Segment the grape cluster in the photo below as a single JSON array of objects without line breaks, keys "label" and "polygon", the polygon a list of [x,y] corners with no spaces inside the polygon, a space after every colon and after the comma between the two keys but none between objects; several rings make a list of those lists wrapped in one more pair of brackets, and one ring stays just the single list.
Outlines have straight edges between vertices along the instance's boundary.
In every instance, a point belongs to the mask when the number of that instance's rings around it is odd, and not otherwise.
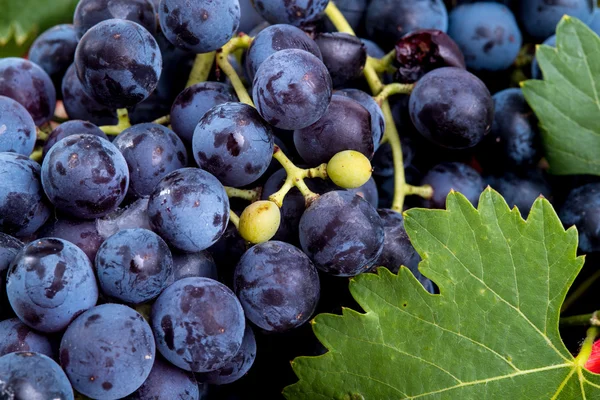
[{"label": "grape cluster", "polygon": [[341,307],[356,306],[348,292],[348,278],[384,267],[395,273],[404,265],[432,295],[438,288],[418,270],[421,259],[404,228],[403,209],[416,206],[443,209],[449,191],[459,191],[475,206],[486,185],[491,185],[525,216],[540,194],[556,202],[564,225],[578,225],[582,252],[600,251],[600,182],[591,178],[567,179],[547,176],[538,123],[517,84],[520,76],[544,77],[528,44],[556,45],[555,27],[564,12],[581,19],[600,33],[600,14],[589,0],[549,1],[336,0],[79,0],[71,24],[58,25],[40,34],[24,58],[0,58],[0,399],[73,399],[80,395],[103,400],[126,398],[142,400],[276,397],[294,378],[288,363],[294,356],[323,353],[307,322],[318,312],[340,312]]}]

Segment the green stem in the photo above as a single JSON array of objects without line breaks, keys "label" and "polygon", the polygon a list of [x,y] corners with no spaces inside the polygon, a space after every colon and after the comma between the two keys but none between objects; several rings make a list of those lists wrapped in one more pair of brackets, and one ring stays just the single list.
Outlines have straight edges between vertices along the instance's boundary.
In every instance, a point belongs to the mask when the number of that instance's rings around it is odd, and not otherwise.
[{"label": "green stem", "polygon": [[593,321],[596,321],[595,313],[591,313],[589,314],[577,315],[568,317],[564,317],[560,319],[560,327],[573,326],[587,326],[594,325]]},{"label": "green stem", "polygon": [[226,192],[229,198],[239,198],[251,202],[259,201],[262,194],[262,188],[250,189],[249,190],[236,188],[225,186]]},{"label": "green stem", "polygon": [[569,295],[563,304],[561,308],[561,313],[565,311],[583,295],[600,277],[600,269],[593,274],[583,282],[574,290],[572,294]]},{"label": "green stem", "polygon": [[131,127],[131,123],[129,118],[127,109],[118,109],[117,111],[118,121],[118,125],[101,126],[100,128],[105,134],[110,135],[118,135],[127,128]]},{"label": "green stem", "polygon": [[235,227],[239,230],[239,217],[234,211],[230,210],[230,222],[232,222]]},{"label": "green stem", "polygon": [[164,116],[159,118],[153,121],[153,123],[161,125],[168,125],[170,122],[170,115],[166,115]]},{"label": "green stem", "polygon": [[581,347],[580,351],[578,355],[575,359],[575,364],[583,368],[591,355],[592,349],[594,342],[600,331],[598,327],[594,326],[587,330],[586,338],[583,343]]},{"label": "green stem", "polygon": [[212,69],[216,55],[215,51],[207,53],[197,54],[191,71],[189,77],[186,87],[189,87],[193,85],[207,80]]},{"label": "green stem", "polygon": [[44,141],[44,142],[48,139],[49,135],[48,133],[38,127],[36,127],[37,140]]},{"label": "green stem", "polygon": [[433,189],[430,185],[418,186],[413,186],[405,183],[404,188],[404,192],[408,195],[416,195],[421,197],[425,199],[431,199],[433,195]]},{"label": "green stem", "polygon": [[232,39],[218,51],[216,57],[217,63],[221,71],[223,71],[230,81],[240,101],[241,102],[249,105],[254,106],[252,99],[248,93],[242,81],[235,70],[230,63],[228,58],[230,54],[238,49],[249,48],[252,38],[246,35],[242,35]]},{"label": "green stem", "polygon": [[381,106],[383,102],[393,95],[402,94],[410,94],[414,88],[415,84],[409,84],[393,83],[384,86],[381,92],[375,97],[375,101]]},{"label": "green stem", "polygon": [[43,158],[43,148],[41,147],[36,147],[30,156],[30,159],[39,163],[41,163]]},{"label": "green stem", "polygon": [[396,51],[392,50],[381,59],[377,59],[373,58],[372,64],[377,73],[381,73],[388,72],[396,58]]}]

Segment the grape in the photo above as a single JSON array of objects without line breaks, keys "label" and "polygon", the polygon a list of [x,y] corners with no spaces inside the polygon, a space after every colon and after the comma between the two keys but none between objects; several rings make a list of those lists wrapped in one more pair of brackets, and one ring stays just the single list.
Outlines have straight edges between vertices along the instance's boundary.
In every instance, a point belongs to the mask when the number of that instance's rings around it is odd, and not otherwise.
[{"label": "grape", "polygon": [[447,162],[435,166],[427,172],[421,182],[422,185],[431,185],[434,192],[432,198],[424,201],[425,207],[442,209],[445,208],[447,195],[453,190],[462,194],[476,207],[480,196],[485,187],[484,182],[479,173],[468,165],[456,162]]},{"label": "grape", "polygon": [[152,34],[156,33],[157,23],[154,6],[150,0],[80,0],[75,10],[73,22],[79,40],[92,27],[103,21],[111,19],[121,19],[131,21],[141,25]]},{"label": "grape", "polygon": [[273,151],[273,136],[271,128],[260,116],[254,107],[241,103],[225,103],[214,107],[201,118],[195,130],[193,140],[193,151],[197,164],[203,169],[213,174],[225,185],[237,187],[248,185],[260,178],[271,162]]},{"label": "grape", "polygon": [[183,371],[177,368],[157,357],[147,379],[137,391],[127,398],[129,400],[169,400],[173,399],[182,400],[201,400],[199,388],[194,377],[191,373]]},{"label": "grape", "polygon": [[53,145],[66,137],[81,134],[88,134],[97,136],[102,138],[108,140],[106,134],[95,125],[89,122],[81,120],[71,120],[61,124],[52,131],[44,143],[43,154],[45,156]]},{"label": "grape", "polygon": [[[532,78],[535,79],[543,79],[542,71],[541,70],[537,61],[537,58],[534,57],[534,58],[531,65],[531,70]],[[556,47],[556,35],[553,35],[549,37],[541,44],[552,47]]]},{"label": "grape", "polygon": [[253,80],[260,66],[271,55],[281,50],[288,49],[298,49],[306,51],[312,54],[322,60],[321,51],[315,42],[303,31],[295,26],[282,24],[268,26],[255,36],[246,54],[245,63],[245,70],[248,77]]},{"label": "grape", "polygon": [[201,251],[203,252],[192,253],[174,252],[172,253],[173,265],[173,273],[167,280],[168,285],[176,281],[190,277],[204,277],[216,280],[218,279],[217,266],[211,255],[208,251]]},{"label": "grape", "polygon": [[371,268],[381,253],[384,242],[384,232],[382,220],[378,215],[375,208],[361,197],[350,192],[342,191],[332,191],[321,196],[310,205],[303,214],[299,224],[300,242],[303,250],[311,259],[320,270],[335,276],[355,276]]},{"label": "grape", "polygon": [[600,218],[600,183],[590,183],[574,189],[569,193],[566,200],[560,210],[559,215],[561,221],[567,228],[575,225],[579,234],[579,249],[586,254],[600,250],[600,232],[598,229]]},{"label": "grape", "polygon": [[252,0],[239,0],[240,10],[240,21],[238,29],[238,32],[248,33],[254,28],[258,25],[265,21],[258,13],[254,8],[252,4]]},{"label": "grape", "polygon": [[152,307],[152,324],[159,351],[165,358],[178,367],[188,371],[199,372],[208,372],[222,367],[233,358],[240,348],[244,334],[245,322],[242,307],[232,291],[223,284],[208,278],[193,277],[177,281],[164,290]]},{"label": "grape", "polygon": [[36,140],[36,126],[28,111],[21,104],[9,97],[0,96],[0,152],[13,152],[27,156],[31,154],[34,148]]},{"label": "grape", "polygon": [[66,137],[55,144],[49,151],[42,164],[42,184],[49,199],[57,208],[72,216],[82,218],[95,218],[103,216],[116,209],[123,200],[127,191],[129,183],[129,174],[126,161],[116,147],[108,141],[97,136],[86,134]]},{"label": "grape", "polygon": [[222,367],[214,371],[202,374],[199,374],[201,380],[210,384],[219,385],[232,383],[240,379],[249,371],[253,364],[256,357],[256,353],[257,349],[255,337],[251,327],[246,324],[243,340],[240,348],[236,355]]},{"label": "grape", "polygon": [[240,235],[249,242],[255,244],[265,242],[269,240],[275,235],[279,228],[281,215],[278,207],[274,202],[262,200],[253,203],[244,209],[240,217],[239,226]]},{"label": "grape", "polygon": [[6,234],[0,232],[0,320],[14,316],[14,314],[8,300],[6,290],[6,277],[8,268],[18,253],[24,245],[20,240]]},{"label": "grape", "polygon": [[173,272],[173,263],[171,253],[166,243],[152,231],[137,228],[122,230],[109,238],[100,246],[96,258],[96,267],[100,286],[103,292],[109,296],[130,304],[140,304],[151,300],[158,296],[165,287]]},{"label": "grape", "polygon": [[86,396],[101,400],[122,398],[132,393],[142,385],[150,373],[155,357],[155,344],[150,326],[139,313],[128,307],[116,304],[105,304],[94,307],[82,314],[73,321],[65,332],[60,345],[60,363],[69,378],[74,389]]},{"label": "grape", "polygon": [[463,69],[452,67],[445,67],[431,71],[418,81],[410,97],[410,116],[417,130],[428,139],[437,144],[451,149],[464,149],[477,145],[490,130],[493,121],[494,109],[492,98],[484,83],[476,77]]},{"label": "grape", "polygon": [[600,34],[600,9],[596,8],[595,8],[593,12],[592,16],[587,22],[588,27],[593,30],[596,34]]},{"label": "grape", "polygon": [[157,86],[162,67],[162,57],[156,41],[148,31],[134,22],[118,19],[110,19],[99,23],[88,30],[79,42],[75,55],[75,63],[78,76],[87,94],[102,105],[114,108],[122,108],[134,106],[147,98]]},{"label": "grape", "polygon": [[210,252],[219,268],[220,274],[223,269],[232,270],[246,250],[246,243],[240,235],[233,223],[229,222],[225,231],[216,243],[207,250]]},{"label": "grape", "polygon": [[465,59],[459,47],[453,39],[444,32],[437,30],[417,30],[402,37],[395,45],[396,55],[396,61],[398,69],[395,75],[395,80],[402,83],[413,83],[417,81],[427,73],[435,69],[448,66],[466,69]]},{"label": "grape", "polygon": [[495,113],[491,131],[482,142],[481,150],[482,154],[481,159],[482,163],[492,169],[500,169],[523,167],[528,167],[536,164],[542,155],[541,140],[539,132],[537,119],[527,103],[520,88],[508,88],[493,95]]},{"label": "grape", "polygon": [[29,49],[28,58],[30,61],[40,66],[49,76],[52,80],[57,94],[60,94],[62,80],[68,68],[73,62],[78,39],[73,25],[69,24],[61,24],[53,27],[47,30],[37,37]]},{"label": "grape", "polygon": [[24,247],[14,260],[8,272],[7,291],[9,300],[16,314],[24,323],[37,330],[44,332],[58,332],[66,328],[75,316],[95,305],[98,298],[98,290],[93,270],[90,261],[83,251],[73,244],[64,240],[56,238],[42,238],[30,243]]},{"label": "grape", "polygon": [[318,121],[326,112],[332,95],[331,78],[325,66],[320,59],[308,52],[296,49],[286,49],[277,52],[267,58],[260,66],[254,79],[252,96],[260,114],[268,123],[278,128],[290,130],[304,128]]},{"label": "grape", "polygon": [[338,32],[332,33],[323,33],[318,35],[315,40],[321,52],[324,63],[330,73],[334,87],[341,87],[361,76],[366,63],[367,54],[366,48],[359,38],[350,34]]},{"label": "grape", "polygon": [[98,250],[104,239],[98,232],[95,221],[91,220],[70,219],[62,216],[55,216],[55,218],[49,221],[40,233],[40,237],[52,237],[62,239],[70,242],[74,244],[82,250],[92,262],[94,261]]},{"label": "grape", "polygon": [[371,118],[371,132],[373,137],[374,149],[377,150],[383,137],[385,130],[385,120],[381,108],[373,98],[372,96],[358,89],[344,89],[335,92],[336,95],[340,95],[348,97],[356,101],[368,110]]},{"label": "grape", "polygon": [[171,123],[173,129],[181,139],[188,143],[192,142],[194,131],[198,123],[205,113],[214,107],[224,103],[237,101],[230,86],[217,82],[202,82],[184,89],[177,97],[174,101],[171,110]]},{"label": "grape", "polygon": [[240,8],[238,0],[227,0],[211,1],[203,0],[192,2],[181,0],[161,0],[159,6],[159,16],[161,29],[170,42],[181,48],[198,53],[205,53],[219,49],[233,37],[238,28],[240,19]]},{"label": "grape", "polygon": [[0,174],[3,178],[0,184],[0,231],[14,236],[23,237],[31,235],[43,225],[50,215],[50,209],[44,196],[40,179],[40,167],[37,163],[22,155],[14,153],[0,153]]},{"label": "grape", "polygon": [[555,32],[556,26],[562,17],[566,14],[579,19],[585,22],[590,19],[595,8],[593,0],[550,1],[546,0],[521,0],[517,5],[518,10],[517,14],[524,29],[529,35],[538,40],[545,40]]},{"label": "grape", "polygon": [[514,16],[509,8],[502,4],[490,2],[477,2],[477,3],[462,5],[456,8],[450,13],[448,34],[454,39],[464,54],[467,66],[472,69],[479,70],[496,71],[505,70],[513,64],[520,50],[522,43],[522,36]]},{"label": "grape", "polygon": [[24,351],[40,353],[49,357],[54,357],[54,352],[52,346],[48,338],[40,334],[33,330],[16,318],[12,318],[0,322],[0,356],[12,353]]},{"label": "grape", "polygon": [[365,184],[357,188],[353,189],[348,189],[347,191],[358,195],[366,200],[370,204],[375,208],[378,208],[379,199],[377,186],[375,181],[372,176]]},{"label": "grape", "polygon": [[513,173],[506,173],[499,177],[489,178],[490,186],[499,192],[504,198],[510,207],[517,207],[520,211],[522,216],[526,217],[530,210],[534,202],[538,197],[542,196],[549,198],[551,193],[548,184],[539,176],[530,173],[529,176],[519,176]]},{"label": "grape", "polygon": [[383,58],[386,54],[384,50],[382,50],[380,46],[374,42],[368,39],[362,38],[361,39],[366,48],[367,54],[369,57],[378,58]]},{"label": "grape", "polygon": [[141,197],[150,195],[160,180],[168,173],[187,166],[187,154],[185,146],[179,137],[172,131],[164,126],[152,123],[144,123],[130,127],[117,136],[113,142],[116,147],[123,155],[128,165],[130,178],[129,193],[137,197]]},{"label": "grape", "polygon": [[138,199],[124,208],[120,208],[102,218],[96,220],[96,225],[99,235],[105,239],[124,229],[138,228],[151,229],[149,216],[148,215],[148,209],[149,197]]},{"label": "grape", "polygon": [[[371,162],[373,166],[373,174],[377,176],[386,177],[394,176],[393,155],[392,149],[389,143],[383,143],[376,152]],[[403,156],[403,164],[406,170],[411,165],[415,154],[415,147],[412,140],[406,136],[402,138],[401,148]]]},{"label": "grape", "polygon": [[273,24],[288,24],[298,26],[303,26],[320,18],[330,0],[293,0],[289,1],[273,0],[251,0],[255,8],[264,19]]},{"label": "grape", "polygon": [[66,375],[57,363],[45,355],[31,352],[19,352],[5,355],[0,358],[0,396],[7,400],[39,400],[43,399],[62,400],[74,400],[73,390]]},{"label": "grape", "polygon": [[442,0],[372,0],[369,5],[367,11],[365,25],[370,38],[381,45],[384,45],[385,49],[391,49],[395,45],[396,41],[406,34],[421,29],[434,29],[446,32],[448,25],[448,16],[446,8]]},{"label": "grape", "polygon": [[348,97],[334,94],[331,99],[331,103],[322,118],[308,127],[294,131],[294,141],[297,151],[307,164],[314,166],[328,162],[336,153],[346,150],[356,150],[370,159],[374,153],[374,143],[371,131],[371,118],[368,110],[358,102]]},{"label": "grape", "polygon": [[[340,12],[342,13],[351,27],[355,30],[359,28],[365,14],[368,4],[368,0],[336,0],[335,3]],[[325,18],[325,26],[327,31],[333,32],[338,31],[328,18]]]},{"label": "grape", "polygon": [[148,211],[152,228],[157,232],[172,246],[187,252],[196,252],[206,249],[216,242],[226,229],[229,219],[229,200],[224,188],[218,180],[208,172],[194,168],[185,168],[173,172],[164,177],[157,185],[149,200]]},{"label": "grape", "polygon": [[319,299],[320,287],[317,270],[308,257],[297,248],[284,242],[272,241],[256,245],[249,249],[243,256],[236,267],[234,275],[234,290],[239,298],[247,318],[262,329],[275,332],[283,332],[297,327],[305,323],[312,315]]},{"label": "grape", "polygon": [[14,99],[27,109],[37,126],[42,125],[50,121],[54,113],[56,101],[56,92],[52,81],[46,72],[38,65],[30,61],[19,58],[9,57],[0,59],[0,95]]},{"label": "grape", "polygon": [[345,150],[333,156],[327,165],[327,176],[331,179],[333,183],[343,188],[350,189],[358,188],[364,185],[371,177],[372,168],[368,158],[356,151],[350,150]]},{"label": "grape", "polygon": [[420,257],[412,245],[404,227],[403,215],[390,209],[379,209],[377,211],[383,222],[385,237],[383,250],[375,265],[386,267],[392,272],[397,274],[401,266],[407,267],[430,293],[434,293],[432,282],[421,274],[418,268]]},{"label": "grape", "polygon": [[86,93],[77,75],[75,64],[72,64],[66,72],[62,82],[62,95],[64,108],[71,119],[76,119],[85,120],[97,125],[113,125],[118,122],[116,112],[114,109],[104,106],[100,104]]}]

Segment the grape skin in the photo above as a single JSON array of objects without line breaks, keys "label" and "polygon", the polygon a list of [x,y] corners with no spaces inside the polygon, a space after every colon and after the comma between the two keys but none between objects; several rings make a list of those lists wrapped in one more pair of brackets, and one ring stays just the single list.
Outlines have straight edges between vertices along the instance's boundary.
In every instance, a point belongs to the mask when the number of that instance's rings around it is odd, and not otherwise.
[{"label": "grape skin", "polygon": [[600,211],[600,183],[591,183],[573,189],[568,195],[566,200],[560,209],[559,216],[564,226],[567,228],[576,225],[579,236],[579,249],[585,253],[591,253],[600,250],[600,233],[598,230],[598,222],[600,219],[599,209]]},{"label": "grape skin", "polygon": [[9,300],[17,316],[27,325],[42,332],[58,332],[66,328],[75,316],[95,305],[98,298],[98,290],[95,276],[90,261],[83,251],[73,244],[64,240],[56,238],[43,238],[27,244],[14,260],[8,272],[8,279],[6,287]]},{"label": "grape skin", "polygon": [[252,0],[254,7],[264,19],[273,24],[288,24],[297,26],[301,26],[316,20],[321,16],[330,0],[294,0],[290,1],[272,0]]},{"label": "grape skin", "polygon": [[199,400],[201,399],[198,385],[193,375],[180,369],[175,367],[171,364],[157,357],[150,373],[147,379],[137,391],[127,398],[129,400],[170,400],[174,399],[181,400]]},{"label": "grape skin", "polygon": [[52,358],[54,354],[52,346],[48,338],[33,330],[23,323],[17,318],[13,318],[0,321],[0,357],[10,353],[25,351],[30,352],[34,352],[42,354]]},{"label": "grape skin", "polygon": [[379,197],[376,182],[372,176],[365,184],[357,188],[351,189],[346,189],[350,192],[358,195],[365,199],[365,200],[375,208],[378,208]]},{"label": "grape skin", "polygon": [[79,120],[69,120],[56,127],[50,134],[44,143],[43,154],[45,156],[53,145],[66,137],[81,134],[91,134],[102,138],[108,140],[106,134],[95,125],[87,121]]},{"label": "grape skin", "polygon": [[565,14],[579,19],[585,22],[590,19],[595,8],[594,2],[590,0],[556,1],[550,2],[546,0],[520,0],[517,6],[518,9],[517,14],[526,32],[534,38],[541,41],[546,39],[554,33],[558,23]]},{"label": "grape skin", "polygon": [[7,298],[6,287],[6,277],[8,268],[10,264],[24,245],[21,241],[9,235],[0,232],[0,321],[13,316],[15,316]]},{"label": "grape skin", "polygon": [[430,169],[421,181],[421,185],[428,185],[432,186],[434,192],[432,198],[423,202],[424,206],[428,208],[436,208],[441,209],[445,208],[447,195],[453,190],[462,194],[476,207],[481,193],[485,187],[484,182],[479,173],[468,165],[457,162],[449,162],[436,165]]},{"label": "grape skin", "polygon": [[371,131],[373,138],[374,150],[378,149],[386,128],[385,119],[381,108],[377,103],[372,96],[361,90],[349,88],[351,89],[343,89],[335,92],[336,95],[340,95],[348,97],[356,101],[368,110],[371,117]]},{"label": "grape skin", "polygon": [[9,97],[0,96],[0,152],[13,152],[27,156],[31,154],[34,148],[36,140],[36,126],[28,111],[21,104]]},{"label": "grape skin", "polygon": [[82,250],[92,262],[94,261],[99,247],[103,243],[104,239],[99,233],[96,226],[96,221],[92,220],[70,219],[63,216],[55,216],[55,219],[49,221],[39,232],[40,237],[53,237],[65,240],[74,244]]},{"label": "grape skin", "polygon": [[81,39],[86,32],[95,25],[103,21],[111,19],[120,19],[132,21],[142,26],[151,33],[154,34],[157,28],[157,20],[153,3],[149,0],[80,0],[78,3],[74,13],[73,22],[77,35],[77,39]]},{"label": "grape skin", "polygon": [[238,353],[243,339],[245,323],[242,307],[232,291],[223,284],[208,278],[193,277],[177,281],[164,290],[152,307],[152,324],[158,349],[165,358],[178,367],[188,371],[199,372],[209,372],[222,367]]},{"label": "grape skin", "polygon": [[174,252],[172,253],[173,265],[173,273],[167,280],[168,285],[172,284],[175,281],[191,277],[204,277],[216,280],[218,279],[218,275],[217,266],[210,252],[205,250],[205,251],[194,253]]},{"label": "grape skin", "polygon": [[90,309],[79,316],[70,324],[62,338],[60,346],[60,362],[75,390],[89,397],[100,400],[110,400],[124,397],[132,393],[142,385],[150,373],[155,357],[155,344],[150,326],[139,313],[128,307],[116,304],[103,304]]},{"label": "grape skin", "polygon": [[543,196],[549,200],[551,196],[550,186],[539,176],[531,172],[526,176],[520,176],[513,173],[506,173],[499,177],[493,177],[488,179],[490,186],[499,192],[504,198],[510,207],[517,207],[520,211],[523,217],[527,216],[534,202],[538,197]]},{"label": "grape skin", "polygon": [[331,75],[332,81],[334,87],[341,87],[360,77],[365,66],[367,57],[366,47],[358,37],[349,34],[340,32],[332,33],[320,33],[315,39],[323,57],[323,61]]}]

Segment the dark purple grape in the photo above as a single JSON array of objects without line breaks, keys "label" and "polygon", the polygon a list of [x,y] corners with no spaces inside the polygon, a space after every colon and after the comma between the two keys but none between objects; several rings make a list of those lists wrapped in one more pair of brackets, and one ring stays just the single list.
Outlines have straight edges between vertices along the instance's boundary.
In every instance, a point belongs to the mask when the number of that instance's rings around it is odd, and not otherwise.
[{"label": "dark purple grape", "polygon": [[44,332],[59,332],[65,329],[77,315],[95,305],[98,298],[98,288],[90,260],[83,251],[73,244],[64,240],[55,238],[43,238],[30,243],[24,247],[14,260],[8,272],[7,291],[9,300],[16,314],[24,323],[37,330]]},{"label": "dark purple grape", "polygon": [[262,23],[265,22],[264,20],[253,7],[251,0],[239,0],[240,10],[240,24],[239,22],[238,32],[246,33],[251,36],[256,36],[254,35],[250,35],[249,33],[253,28]]},{"label": "dark purple grape", "polygon": [[157,25],[156,13],[154,6],[150,0],[80,0],[74,14],[73,23],[79,39],[92,27],[103,21],[111,19],[121,19],[131,21],[141,25],[152,34],[156,33]]},{"label": "dark purple grape", "polygon": [[98,399],[118,399],[129,395],[139,388],[145,381],[149,375],[155,359],[155,344],[150,326],[139,313],[128,307],[116,304],[104,304],[93,308],[80,315],[70,324],[63,337],[60,346],[60,362],[75,390],[86,396]]},{"label": "dark purple grape", "polygon": [[348,97],[356,101],[369,111],[371,118],[371,130],[373,138],[374,148],[376,150],[378,149],[386,128],[385,119],[381,108],[373,98],[373,97],[361,90],[355,89],[344,89],[335,92],[335,94]]},{"label": "dark purple grape", "polygon": [[485,187],[483,179],[477,171],[465,164],[454,162],[447,162],[435,166],[427,172],[421,182],[422,185],[430,185],[433,189],[433,197],[428,200],[424,200],[425,207],[443,209],[446,205],[446,199],[451,190],[457,191],[462,194],[475,206],[478,204],[479,198]]},{"label": "dark purple grape", "polygon": [[225,84],[217,82],[202,82],[184,89],[177,97],[174,101],[170,112],[172,128],[179,137],[187,143],[191,143],[193,138],[194,131],[198,123],[207,111],[220,104],[237,101],[231,87]]},{"label": "dark purple grape", "polygon": [[372,176],[365,184],[357,188],[353,189],[346,189],[350,192],[358,195],[366,200],[370,204],[375,208],[378,208],[379,198],[377,188],[377,186],[375,181]]},{"label": "dark purple grape", "polygon": [[[335,3],[340,12],[343,14],[347,21],[354,30],[359,29],[366,11],[369,1],[367,0],[336,0]],[[328,31],[333,32],[338,31],[328,18],[324,18],[325,20],[325,27]]]},{"label": "dark purple grape", "polygon": [[370,159],[374,153],[374,143],[371,128],[371,117],[369,111],[358,102],[348,97],[334,94],[331,98],[331,102],[323,117],[308,127],[294,131],[294,141],[297,151],[307,164],[314,167],[322,163],[327,163],[338,152],[346,150],[355,150],[360,152]]},{"label": "dark purple grape", "polygon": [[561,0],[520,0],[517,6],[518,10],[517,14],[526,32],[535,39],[541,41],[546,39],[554,33],[558,23],[565,14],[579,19],[585,22],[591,18],[596,6],[594,0],[571,0],[567,1]]},{"label": "dark purple grape", "polygon": [[342,86],[361,76],[366,63],[367,54],[365,45],[356,36],[345,33],[337,32],[333,33],[321,33],[315,39],[323,58],[323,61],[331,76],[334,88]]},{"label": "dark purple grape", "polygon": [[574,189],[569,193],[566,200],[562,206],[559,213],[560,219],[566,228],[576,225],[579,236],[579,248],[582,252],[591,253],[600,250],[600,231],[598,228],[600,225],[600,183],[590,183]]},{"label": "dark purple grape", "polygon": [[99,23],[87,31],[78,44],[75,56],[75,63],[78,76],[87,94],[99,103],[112,108],[122,108],[134,106],[147,98],[157,86],[160,77],[162,66],[162,57],[156,41],[152,35],[140,25],[130,21],[118,19],[111,19]]},{"label": "dark purple grape", "polygon": [[88,134],[97,136],[107,140],[109,139],[104,132],[93,123],[81,120],[71,120],[66,122],[65,122],[58,126],[52,131],[44,144],[43,153],[45,156],[53,145],[66,137],[81,134]]},{"label": "dark purple grape", "polygon": [[32,153],[36,140],[36,126],[32,118],[26,108],[16,101],[8,97],[0,96],[0,152],[12,152],[28,156]]},{"label": "dark purple grape", "polygon": [[142,123],[128,128],[116,137],[113,143],[122,154],[128,165],[130,178],[129,193],[136,197],[142,197],[150,195],[160,180],[169,173],[187,166],[187,154],[185,146],[179,137],[172,131],[164,126],[152,123]]},{"label": "dark purple grape", "polygon": [[373,267],[383,248],[384,240],[384,233],[383,224],[374,207],[361,197],[350,192],[344,191],[332,191],[321,196],[310,205],[303,215],[300,221],[300,240],[303,250],[311,259],[319,269],[332,275],[339,276],[355,276]]},{"label": "dark purple grape", "polygon": [[158,349],[165,358],[178,367],[188,371],[199,372],[209,372],[222,367],[238,353],[243,339],[245,324],[243,309],[232,291],[222,284],[209,278],[193,277],[177,281],[164,290],[152,307],[152,325]]},{"label": "dark purple grape", "polygon": [[325,66],[320,59],[308,52],[296,49],[286,49],[277,52],[267,58],[260,66],[254,79],[252,96],[258,111],[268,123],[278,128],[288,130],[301,129],[314,123],[320,119],[327,110],[332,95],[331,78]]},{"label": "dark purple grape", "polygon": [[[394,175],[393,152],[389,143],[383,143],[375,153],[371,161],[373,168],[373,175],[384,177],[389,177]],[[413,143],[413,141],[408,138],[401,138],[401,145],[403,156],[403,164],[405,168],[409,167],[413,160],[415,153],[415,149]]]},{"label": "dark purple grape", "polygon": [[201,118],[195,130],[193,140],[193,152],[198,165],[215,176],[225,185],[239,187],[251,184],[263,175],[271,163],[274,145],[272,129],[260,116],[255,108],[243,103],[225,103],[214,107]]},{"label": "dark purple grape", "polygon": [[320,18],[330,0],[293,0],[289,1],[273,0],[252,0],[254,7],[264,19],[273,24],[288,24],[298,26],[303,26]]},{"label": "dark purple grape", "polygon": [[224,232],[215,244],[211,246],[208,250],[213,257],[219,269],[220,280],[229,284],[231,277],[230,275],[224,273],[224,270],[231,273],[241,257],[247,249],[246,243],[239,233],[236,227],[230,222]]},{"label": "dark purple grape", "polygon": [[456,67],[464,69],[466,68],[464,56],[456,43],[444,32],[437,30],[418,30],[402,37],[395,45],[396,55],[396,65],[398,69],[395,75],[395,80],[402,83],[412,83],[417,81],[427,73],[435,69],[443,67]]},{"label": "dark purple grape", "polygon": [[50,209],[45,198],[40,180],[40,165],[25,156],[14,153],[0,153],[0,174],[3,178],[0,187],[0,231],[10,235],[24,237],[34,234],[46,221],[50,215]]},{"label": "dark purple grape", "polygon": [[103,217],[96,220],[96,225],[98,232],[102,238],[106,239],[120,231],[126,229],[141,228],[151,230],[150,221],[148,214],[148,208],[149,198],[145,197],[136,200],[125,207],[119,208],[113,212]]},{"label": "dark purple grape", "polygon": [[369,57],[378,58],[383,58],[386,54],[384,50],[382,50],[380,46],[374,42],[368,39],[362,38],[361,39],[366,48],[367,54]]},{"label": "dark purple grape", "polygon": [[139,389],[127,398],[129,400],[170,400],[174,399],[181,400],[201,400],[199,388],[198,384],[192,373],[184,371],[163,360],[159,357],[157,357],[148,377]]},{"label": "dark purple grape", "polygon": [[117,117],[116,110],[109,107],[104,106],[100,104],[86,93],[77,75],[75,64],[72,64],[66,72],[62,82],[62,97],[64,107],[70,119],[74,119],[85,120],[97,125],[113,125],[118,122]]},{"label": "dark purple grape", "polygon": [[9,265],[10,265],[18,253],[24,245],[21,241],[13,237],[0,232],[0,320],[14,316],[14,314],[7,297],[6,288],[6,277]]},{"label": "dark purple grape", "polygon": [[45,71],[38,65],[30,61],[20,58],[9,57],[0,59],[0,95],[14,99],[26,108],[37,126],[42,125],[50,121],[54,113],[56,102],[56,91],[51,79]]},{"label": "dark purple grape", "polygon": [[70,136],[56,143],[49,151],[42,164],[42,184],[49,199],[57,208],[72,216],[82,218],[95,218],[103,216],[116,209],[123,200],[127,192],[129,181],[129,173],[126,161],[116,147],[108,141],[97,136],[87,134]]},{"label": "dark purple grape", "polygon": [[207,251],[201,251],[203,252],[191,253],[175,252],[172,254],[173,264],[173,273],[167,282],[169,285],[175,281],[191,277],[204,277],[218,280],[217,266],[211,254]]},{"label": "dark purple grape", "polygon": [[99,247],[103,243],[104,239],[97,230],[96,221],[92,220],[71,219],[61,216],[54,216],[42,229],[40,233],[40,237],[53,237],[65,240],[74,244],[82,250],[92,262],[94,261]]},{"label": "dark purple grape", "polygon": [[[48,338],[37,332],[21,322],[18,318],[12,318],[0,322],[0,357],[10,353],[25,351],[39,353],[50,357],[54,357],[54,353],[51,342]],[[0,389],[0,394],[3,392]]]},{"label": "dark purple grape", "polygon": [[517,207],[524,218],[528,215],[531,208],[535,200],[541,196],[550,199],[551,195],[550,187],[540,174],[530,173],[524,176],[520,176],[513,173],[506,173],[499,177],[492,177],[488,179],[490,186],[502,195],[510,207]]},{"label": "dark purple grape", "polygon": [[445,67],[431,71],[418,81],[410,97],[410,116],[417,130],[428,139],[441,146],[454,149],[463,149],[472,147],[478,144],[491,129],[494,113],[494,108],[492,98],[485,84],[475,76],[463,69],[454,67]]}]

